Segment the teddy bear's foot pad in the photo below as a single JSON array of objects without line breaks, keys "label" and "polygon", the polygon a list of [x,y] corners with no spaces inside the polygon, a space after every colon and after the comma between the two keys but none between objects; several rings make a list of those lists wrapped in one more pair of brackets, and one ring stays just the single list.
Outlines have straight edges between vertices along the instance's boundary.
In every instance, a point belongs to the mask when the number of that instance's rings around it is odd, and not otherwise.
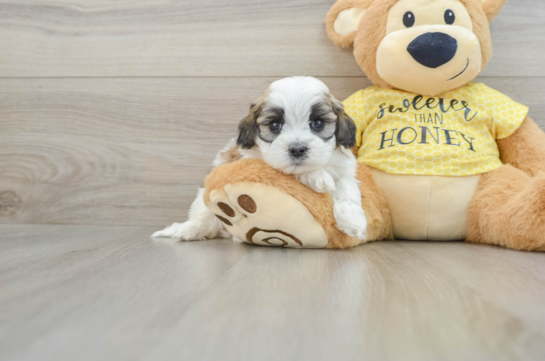
[{"label": "teddy bear's foot pad", "polygon": [[209,207],[219,220],[223,222],[230,233],[237,238],[251,244],[267,246],[272,246],[296,248],[325,248],[328,243],[327,236],[323,228],[315,219],[308,209],[299,201],[288,194],[274,187],[260,183],[243,182],[225,185],[223,189],[211,190]]}]

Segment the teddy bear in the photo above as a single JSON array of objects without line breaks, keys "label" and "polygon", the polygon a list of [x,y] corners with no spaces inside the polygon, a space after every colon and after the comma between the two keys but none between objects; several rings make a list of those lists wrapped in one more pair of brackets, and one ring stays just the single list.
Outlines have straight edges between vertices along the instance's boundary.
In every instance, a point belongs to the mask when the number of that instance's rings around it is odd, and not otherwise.
[{"label": "teddy bear", "polygon": [[256,245],[302,248],[346,248],[373,241],[398,239],[407,240],[457,241],[497,245],[518,250],[545,251],[545,134],[528,115],[528,108],[487,86],[473,81],[491,59],[492,48],[489,24],[502,8],[507,0],[338,0],[327,14],[326,25],[329,37],[337,46],[354,48],[354,58],[375,86],[357,92],[344,101],[345,111],[357,124],[356,149],[362,204],[368,223],[366,239],[362,240],[346,235],[337,229],[333,215],[331,198],[326,194],[317,193],[298,182],[293,176],[277,171],[258,159],[244,159],[218,167],[206,178],[204,198],[206,203],[236,239]]}]

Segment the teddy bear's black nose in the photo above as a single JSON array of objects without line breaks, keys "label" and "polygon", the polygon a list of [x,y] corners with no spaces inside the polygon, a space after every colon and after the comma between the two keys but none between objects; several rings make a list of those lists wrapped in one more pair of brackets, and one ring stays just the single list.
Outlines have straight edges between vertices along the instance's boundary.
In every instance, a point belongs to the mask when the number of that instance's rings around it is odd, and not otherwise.
[{"label": "teddy bear's black nose", "polygon": [[409,45],[407,49],[413,58],[419,63],[430,68],[437,68],[449,62],[455,55],[457,51],[457,40],[445,33],[436,32],[434,33],[426,33],[413,40]]}]

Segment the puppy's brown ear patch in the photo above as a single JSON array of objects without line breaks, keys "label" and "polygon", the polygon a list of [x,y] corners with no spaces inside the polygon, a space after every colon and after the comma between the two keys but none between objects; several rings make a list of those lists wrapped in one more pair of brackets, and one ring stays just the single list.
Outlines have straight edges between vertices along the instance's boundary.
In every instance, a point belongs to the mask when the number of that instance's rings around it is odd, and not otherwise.
[{"label": "puppy's brown ear patch", "polygon": [[357,128],[353,120],[343,110],[339,117],[337,125],[336,134],[336,138],[337,144],[346,148],[350,149],[355,146],[356,140],[356,132]]},{"label": "puppy's brown ear patch", "polygon": [[237,145],[244,149],[251,149],[256,145],[255,140],[259,133],[259,127],[257,121],[260,115],[266,98],[268,94],[268,90],[259,98],[257,102],[251,105],[250,110],[248,116],[243,119],[238,125],[239,131],[237,141]]},{"label": "puppy's brown ear patch", "polygon": [[346,148],[350,149],[354,147],[356,142],[356,136],[357,128],[352,118],[348,115],[344,109],[344,105],[338,100],[334,97],[330,95],[331,105],[333,110],[337,116],[337,125],[335,135],[337,144]]},{"label": "puppy's brown ear patch", "polygon": [[244,149],[251,149],[256,145],[255,140],[259,133],[259,128],[257,122],[261,109],[256,105],[251,107],[248,116],[243,119],[239,124],[239,131],[237,141],[237,145]]}]

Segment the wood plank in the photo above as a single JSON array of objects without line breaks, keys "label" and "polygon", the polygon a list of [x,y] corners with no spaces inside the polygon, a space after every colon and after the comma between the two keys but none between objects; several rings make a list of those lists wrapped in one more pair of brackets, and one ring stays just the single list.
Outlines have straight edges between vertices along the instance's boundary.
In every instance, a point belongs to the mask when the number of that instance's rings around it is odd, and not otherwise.
[{"label": "wood plank", "polygon": [[[275,78],[186,78],[156,79],[0,79],[0,223],[55,224],[150,225],[162,226],[184,218],[198,187],[211,169],[211,161],[216,153],[236,132],[236,125],[246,114],[248,106]],[[543,95],[545,79],[495,78],[482,80],[489,85],[530,106],[532,116],[545,127]],[[370,84],[366,78],[324,78],[334,93],[341,99]]]},{"label": "wood plank", "polygon": [[[353,59],[351,50],[336,48],[327,37],[324,24],[326,14],[334,0],[262,0],[210,1],[188,0],[171,1],[159,0],[88,1],[82,0],[0,0],[0,77],[69,77],[216,76],[282,76],[303,75],[326,76],[361,76],[362,72]],[[496,77],[511,76],[545,76],[545,24],[542,20],[545,16],[545,2],[532,0],[513,0],[508,2],[503,12],[492,24],[495,58],[483,75]]]},{"label": "wood plank", "polygon": [[2,225],[0,232],[0,359],[8,361],[44,360],[254,360],[496,360],[540,360],[545,352],[545,253],[516,252],[494,247],[461,243],[405,242],[379,242],[347,250],[288,250],[238,244],[225,240],[185,243],[149,240],[149,234],[155,229],[141,227],[37,226]]}]

